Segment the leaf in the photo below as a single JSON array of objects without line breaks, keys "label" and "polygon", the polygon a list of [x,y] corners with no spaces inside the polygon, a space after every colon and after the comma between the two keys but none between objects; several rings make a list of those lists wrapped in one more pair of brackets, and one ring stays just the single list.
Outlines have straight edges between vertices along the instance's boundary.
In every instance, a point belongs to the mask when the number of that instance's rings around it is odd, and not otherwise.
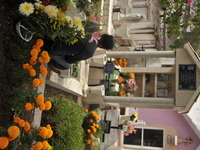
[{"label": "leaf", "polygon": [[53,41],[60,33],[61,32],[54,32],[54,33],[51,38],[52,38]]}]

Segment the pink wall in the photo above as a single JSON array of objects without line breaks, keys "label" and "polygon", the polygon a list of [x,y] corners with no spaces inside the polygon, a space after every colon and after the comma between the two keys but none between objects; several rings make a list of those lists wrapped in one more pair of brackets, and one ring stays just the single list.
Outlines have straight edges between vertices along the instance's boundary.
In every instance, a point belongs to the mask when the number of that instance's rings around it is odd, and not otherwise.
[{"label": "pink wall", "polygon": [[185,143],[180,143],[177,150],[195,150],[198,146],[200,144],[200,140],[189,124],[187,122],[183,116],[177,113],[178,112],[174,110],[162,109],[153,109],[139,108],[138,110],[139,116],[139,120],[143,120],[147,123],[160,124],[165,124],[170,125],[175,128],[178,132],[181,139],[185,139],[189,137],[191,137],[193,141],[193,143],[189,145],[188,145]]}]

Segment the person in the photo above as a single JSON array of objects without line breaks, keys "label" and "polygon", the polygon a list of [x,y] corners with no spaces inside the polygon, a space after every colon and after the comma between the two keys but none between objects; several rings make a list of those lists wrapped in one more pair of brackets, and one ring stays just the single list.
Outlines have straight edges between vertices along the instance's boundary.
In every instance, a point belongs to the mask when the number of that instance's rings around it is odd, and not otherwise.
[{"label": "person", "polygon": [[[76,43],[72,45],[66,44],[56,44],[52,41],[50,40],[44,39],[44,49],[48,51],[51,58],[50,62],[48,64],[49,68],[55,72],[59,74],[64,70],[70,69],[72,66],[72,64],[82,60],[85,60],[91,58],[94,54],[98,46],[99,47],[108,50],[113,48],[115,44],[115,40],[113,36],[112,35],[104,34],[95,39],[93,36],[94,33],[99,33],[98,28],[95,24],[91,27],[92,22],[84,22],[85,32],[86,33],[87,33],[84,39],[79,39]],[[93,37],[94,40],[92,40]]]}]

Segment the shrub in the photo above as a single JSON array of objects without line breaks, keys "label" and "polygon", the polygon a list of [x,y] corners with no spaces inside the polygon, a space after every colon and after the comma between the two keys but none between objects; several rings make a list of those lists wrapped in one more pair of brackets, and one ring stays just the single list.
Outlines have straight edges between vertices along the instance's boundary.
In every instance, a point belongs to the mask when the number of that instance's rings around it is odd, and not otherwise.
[{"label": "shrub", "polygon": [[[83,108],[73,101],[71,97],[70,97],[66,100],[61,96],[52,100],[52,109],[46,113],[48,120],[47,118],[48,123],[52,125],[52,130],[53,128],[54,133],[52,137],[49,142],[52,146],[54,149],[71,150],[76,150],[80,149],[84,147],[83,140],[83,130],[82,125],[84,116],[83,115]],[[46,120],[41,119],[44,121]]]}]

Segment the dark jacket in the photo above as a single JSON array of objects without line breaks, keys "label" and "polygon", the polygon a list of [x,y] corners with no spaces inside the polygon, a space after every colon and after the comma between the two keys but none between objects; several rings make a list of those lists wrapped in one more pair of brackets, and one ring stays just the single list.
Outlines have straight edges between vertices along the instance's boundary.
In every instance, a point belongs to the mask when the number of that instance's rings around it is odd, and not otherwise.
[{"label": "dark jacket", "polygon": [[[85,29],[85,33],[90,33],[86,35],[86,37],[82,40],[77,40],[79,41],[72,45],[66,44],[61,44],[63,45],[57,44],[53,45],[53,42],[49,40],[45,40],[44,43],[44,48],[47,49],[51,58],[64,67],[68,67],[69,65],[65,63],[71,63],[69,64],[75,63],[78,61],[85,60],[93,56],[93,55],[100,43],[98,42],[97,45],[95,41],[94,41],[90,43],[88,42],[90,39],[92,35],[91,35],[94,31],[98,31],[98,26],[91,22],[83,22]],[[67,68],[65,69],[70,69],[68,68]],[[60,67],[59,69],[61,69]]]}]

